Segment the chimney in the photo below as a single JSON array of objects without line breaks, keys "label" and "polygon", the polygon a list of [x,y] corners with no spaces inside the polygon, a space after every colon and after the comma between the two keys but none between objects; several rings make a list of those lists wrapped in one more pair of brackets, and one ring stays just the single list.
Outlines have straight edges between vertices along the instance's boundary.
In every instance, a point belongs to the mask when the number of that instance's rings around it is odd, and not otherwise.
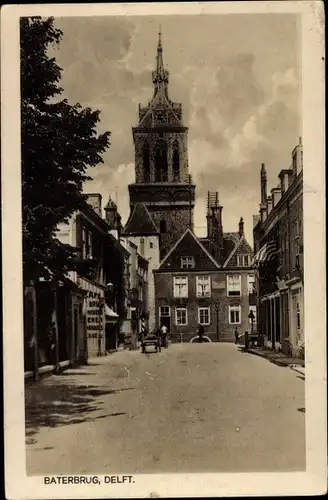
[{"label": "chimney", "polygon": [[280,187],[276,187],[271,190],[272,204],[273,207],[275,207],[281,198],[281,189]]},{"label": "chimney", "polygon": [[241,238],[244,234],[244,222],[242,217],[241,216],[239,223],[239,235]]},{"label": "chimney", "polygon": [[267,199],[267,213],[269,216],[270,211],[271,213],[272,207],[272,199],[273,198],[269,197]]},{"label": "chimney", "polygon": [[102,198],[101,194],[97,193],[92,193],[94,194],[87,194],[87,202],[100,217],[102,217]]},{"label": "chimney", "polygon": [[261,165],[261,171],[260,175],[261,183],[261,205],[265,205],[267,200],[267,175],[264,162]]},{"label": "chimney", "polygon": [[260,220],[260,215],[253,215],[253,228],[257,225]]}]

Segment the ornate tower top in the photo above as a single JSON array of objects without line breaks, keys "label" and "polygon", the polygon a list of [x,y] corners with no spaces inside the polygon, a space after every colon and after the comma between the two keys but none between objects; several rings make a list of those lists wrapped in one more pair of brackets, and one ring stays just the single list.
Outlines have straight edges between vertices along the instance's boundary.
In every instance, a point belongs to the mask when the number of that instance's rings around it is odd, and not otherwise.
[{"label": "ornate tower top", "polygon": [[163,50],[161,40],[161,26],[158,35],[158,40],[156,62],[156,70],[152,72],[152,79],[154,86],[154,96],[159,92],[163,93],[167,99],[168,97],[168,87],[167,89],[169,78],[169,72],[164,69],[163,56]]}]

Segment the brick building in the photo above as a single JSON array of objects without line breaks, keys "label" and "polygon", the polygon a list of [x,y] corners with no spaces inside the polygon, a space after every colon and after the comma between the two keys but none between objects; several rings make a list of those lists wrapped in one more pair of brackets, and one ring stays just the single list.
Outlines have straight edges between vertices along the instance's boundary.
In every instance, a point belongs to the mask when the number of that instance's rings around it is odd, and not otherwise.
[{"label": "brick building", "polygon": [[257,267],[256,280],[257,299],[259,311],[259,331],[264,335],[267,346],[298,356],[302,354],[304,339],[303,320],[304,312],[303,295],[304,291],[303,276],[304,265],[303,260],[303,161],[302,142],[300,137],[299,143],[292,152],[292,163],[289,168],[280,171],[278,185],[272,189],[269,197],[267,191],[266,165],[262,165],[260,176],[261,190],[261,201],[259,215],[255,217],[255,224],[253,230],[254,237],[255,263]]},{"label": "brick building", "polygon": [[[238,231],[234,233],[224,233],[222,226],[222,207],[218,205],[218,193],[208,193],[208,233],[207,238],[198,238],[189,227],[161,262],[158,269],[154,271],[155,281],[155,297],[156,323],[159,325],[164,323],[168,328],[173,342],[189,342],[196,334],[199,323],[204,326],[205,334],[213,341],[233,341],[236,327],[240,333],[251,329],[249,314],[252,309],[256,319],[256,304],[253,287],[255,278],[251,265],[253,252],[244,235],[244,222],[240,220]],[[256,329],[256,320],[252,328]]]}]

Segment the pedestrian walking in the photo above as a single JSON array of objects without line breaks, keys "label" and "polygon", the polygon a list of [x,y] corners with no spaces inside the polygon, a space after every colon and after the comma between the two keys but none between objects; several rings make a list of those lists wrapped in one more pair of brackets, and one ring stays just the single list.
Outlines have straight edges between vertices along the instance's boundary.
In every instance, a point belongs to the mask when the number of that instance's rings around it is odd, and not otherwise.
[{"label": "pedestrian walking", "polygon": [[198,332],[199,342],[201,343],[203,342],[204,330],[204,326],[200,324],[199,324],[198,328]]}]

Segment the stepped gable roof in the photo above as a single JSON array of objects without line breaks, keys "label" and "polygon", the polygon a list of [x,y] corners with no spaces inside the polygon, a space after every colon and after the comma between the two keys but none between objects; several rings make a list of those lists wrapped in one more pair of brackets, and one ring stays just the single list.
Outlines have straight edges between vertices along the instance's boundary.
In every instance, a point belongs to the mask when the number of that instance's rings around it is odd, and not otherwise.
[{"label": "stepped gable roof", "polygon": [[191,230],[190,228],[187,228],[180,238],[171,249],[161,262],[159,266],[159,270],[164,271],[170,270],[173,271],[181,271],[181,256],[193,256],[195,260],[195,266],[192,270],[196,271],[201,269],[204,270],[214,270],[220,268],[220,266],[197,237]]},{"label": "stepped gable roof", "polygon": [[122,233],[122,235],[138,235],[143,236],[160,234],[145,205],[139,202],[135,204],[133,209]]}]

